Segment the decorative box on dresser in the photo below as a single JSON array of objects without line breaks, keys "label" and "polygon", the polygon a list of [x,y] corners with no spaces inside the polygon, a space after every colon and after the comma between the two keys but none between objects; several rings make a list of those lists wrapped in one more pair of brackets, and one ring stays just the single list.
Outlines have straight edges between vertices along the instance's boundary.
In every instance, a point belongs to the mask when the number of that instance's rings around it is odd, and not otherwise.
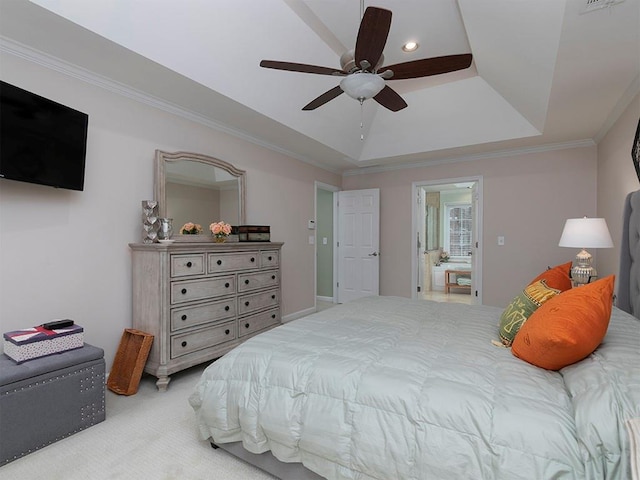
[{"label": "decorative box on dresser", "polygon": [[176,242],[171,244],[131,244],[133,276],[133,327],[154,335],[154,341],[144,370],[158,378],[156,384],[159,390],[166,390],[172,374],[187,368],[219,357],[252,336],[281,324],[280,254],[283,243],[271,242],[215,243],[211,242]]}]

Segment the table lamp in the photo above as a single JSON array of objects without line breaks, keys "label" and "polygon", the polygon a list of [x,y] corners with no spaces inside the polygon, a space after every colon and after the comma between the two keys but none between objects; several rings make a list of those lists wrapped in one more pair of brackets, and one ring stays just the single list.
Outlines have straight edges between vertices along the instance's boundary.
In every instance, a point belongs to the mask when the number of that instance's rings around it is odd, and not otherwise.
[{"label": "table lamp", "polygon": [[586,248],[613,248],[613,243],[606,222],[604,218],[585,218],[579,218],[567,219],[560,239],[559,246],[566,247],[581,248],[581,251],[577,254],[575,263],[571,271],[573,283],[577,286],[586,284],[597,277],[596,269],[592,265],[592,255],[586,251]]}]

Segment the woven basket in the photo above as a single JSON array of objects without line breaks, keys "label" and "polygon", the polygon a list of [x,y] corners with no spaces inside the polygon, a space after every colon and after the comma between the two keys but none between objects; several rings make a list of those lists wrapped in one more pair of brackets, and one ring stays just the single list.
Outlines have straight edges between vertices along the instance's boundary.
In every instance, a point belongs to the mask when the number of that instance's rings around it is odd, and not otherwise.
[{"label": "woven basket", "polygon": [[154,337],[148,333],[133,329],[125,329],[122,336],[107,383],[107,387],[112,391],[118,394],[125,395],[132,395],[137,392],[146,361],[148,357]]}]

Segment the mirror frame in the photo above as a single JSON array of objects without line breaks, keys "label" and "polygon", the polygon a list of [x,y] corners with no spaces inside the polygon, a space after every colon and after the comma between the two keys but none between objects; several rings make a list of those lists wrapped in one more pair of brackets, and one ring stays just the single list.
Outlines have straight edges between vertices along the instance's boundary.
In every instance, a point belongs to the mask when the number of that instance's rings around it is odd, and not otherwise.
[{"label": "mirror frame", "polygon": [[231,164],[222,160],[206,155],[188,152],[167,152],[156,149],[155,164],[155,176],[154,180],[155,194],[155,199],[158,203],[158,207],[159,217],[166,217],[166,178],[165,163],[170,163],[182,161],[194,161],[220,168],[238,179],[239,199],[239,225],[244,225],[246,222],[245,210],[246,200],[246,171],[237,168]]}]

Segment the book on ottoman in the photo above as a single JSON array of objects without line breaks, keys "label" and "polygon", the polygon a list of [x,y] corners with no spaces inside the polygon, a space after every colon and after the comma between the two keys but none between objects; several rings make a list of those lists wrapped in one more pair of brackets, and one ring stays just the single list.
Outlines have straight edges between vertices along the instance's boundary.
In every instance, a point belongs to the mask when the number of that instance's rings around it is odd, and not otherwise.
[{"label": "book on ottoman", "polygon": [[43,326],[39,326],[26,329],[3,333],[4,341],[4,353],[16,362],[21,363],[25,361],[69,350],[80,348],[84,346],[84,342],[83,327],[73,324],[72,325],[60,328],[47,329]]}]

